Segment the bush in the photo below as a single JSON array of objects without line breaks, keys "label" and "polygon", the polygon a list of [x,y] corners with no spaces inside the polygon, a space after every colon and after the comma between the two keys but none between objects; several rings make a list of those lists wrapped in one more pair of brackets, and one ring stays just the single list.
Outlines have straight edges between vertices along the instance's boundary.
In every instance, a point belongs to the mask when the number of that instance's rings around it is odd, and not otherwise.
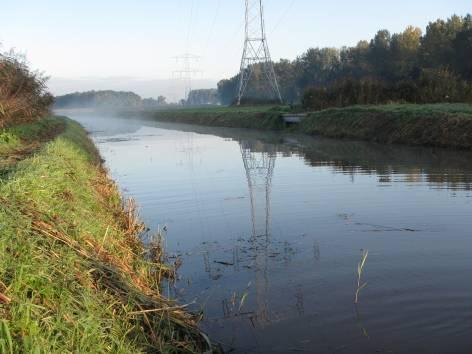
[{"label": "bush", "polygon": [[0,54],[0,128],[4,128],[10,126],[18,124],[27,123],[39,119],[47,114],[53,101],[53,96],[47,91],[46,86],[47,78],[40,73],[31,71],[23,58],[12,52],[7,54]]}]

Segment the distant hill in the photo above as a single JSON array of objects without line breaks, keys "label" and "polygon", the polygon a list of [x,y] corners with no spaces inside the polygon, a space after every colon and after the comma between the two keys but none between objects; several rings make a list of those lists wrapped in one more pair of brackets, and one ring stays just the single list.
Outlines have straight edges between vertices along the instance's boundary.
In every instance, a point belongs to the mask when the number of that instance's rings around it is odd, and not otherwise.
[{"label": "distant hill", "polygon": [[107,90],[102,91],[97,91],[77,92],[65,95],[55,97],[55,103],[54,108],[59,109],[80,109],[84,108],[101,109],[135,109],[161,106],[166,105],[166,98],[160,95],[157,100],[150,98],[144,99],[132,92]]}]

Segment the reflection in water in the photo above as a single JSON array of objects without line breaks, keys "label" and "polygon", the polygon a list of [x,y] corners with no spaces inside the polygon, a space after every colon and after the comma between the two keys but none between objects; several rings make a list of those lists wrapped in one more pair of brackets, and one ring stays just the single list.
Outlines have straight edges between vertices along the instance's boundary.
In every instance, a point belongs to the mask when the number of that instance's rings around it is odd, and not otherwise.
[{"label": "reflection in water", "polygon": [[[239,353],[285,353],[293,351],[327,353],[470,353],[472,283],[464,280],[472,271],[471,209],[472,205],[472,153],[439,149],[381,145],[266,132],[178,125],[136,120],[99,120],[92,117],[83,121],[91,130],[110,169],[122,188],[135,197],[142,207],[141,214],[148,226],[156,231],[158,225],[169,225],[167,251],[183,258],[175,293],[181,303],[195,303],[205,308],[205,320],[202,325],[212,338]],[[369,286],[358,309],[353,309],[353,292],[358,253],[361,248],[371,251],[366,277]],[[112,126],[113,132],[103,133],[107,126]]]},{"label": "reflection in water", "polygon": [[270,317],[268,303],[269,282],[268,275],[268,251],[271,240],[270,230],[271,216],[271,187],[276,158],[276,152],[265,149],[262,151],[255,150],[262,147],[257,144],[252,146],[249,141],[240,141],[240,148],[248,183],[250,199],[252,231],[251,240],[254,256],[256,303],[256,310],[254,318],[254,322],[258,323],[261,327],[270,322]]},{"label": "reflection in water", "polygon": [[317,241],[314,241],[313,246],[313,256],[315,261],[319,261],[320,259],[320,247]]},{"label": "reflection in water", "polygon": [[361,331],[362,335],[368,339],[370,339],[369,333],[368,332],[364,325],[364,323],[359,310],[358,304],[354,304],[355,311],[356,315],[356,320],[359,327]]},{"label": "reflection in water", "polygon": [[298,285],[296,288],[295,296],[296,300],[296,307],[298,315],[301,317],[303,316],[305,312],[304,307],[304,300],[303,289],[301,285]]}]

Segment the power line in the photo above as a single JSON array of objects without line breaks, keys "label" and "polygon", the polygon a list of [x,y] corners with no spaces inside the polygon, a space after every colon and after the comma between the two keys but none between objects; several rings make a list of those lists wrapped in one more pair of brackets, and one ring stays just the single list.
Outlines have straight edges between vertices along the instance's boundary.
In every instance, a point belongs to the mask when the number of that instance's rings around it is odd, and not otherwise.
[{"label": "power line", "polygon": [[193,23],[194,8],[195,4],[195,0],[191,0],[190,15],[188,25],[186,41],[186,49],[188,52],[190,42],[190,38],[191,30]]},{"label": "power line", "polygon": [[213,34],[214,26],[215,28],[216,21],[218,17],[221,5],[221,0],[217,0],[217,4],[214,17],[212,23],[210,27],[210,31],[206,42],[205,45],[205,53],[207,49],[210,41]]},{"label": "power line", "polygon": [[282,14],[277,22],[270,32],[270,34],[273,34],[280,25],[283,22],[293,6],[295,2],[295,0],[292,0],[288,7],[286,9]]}]

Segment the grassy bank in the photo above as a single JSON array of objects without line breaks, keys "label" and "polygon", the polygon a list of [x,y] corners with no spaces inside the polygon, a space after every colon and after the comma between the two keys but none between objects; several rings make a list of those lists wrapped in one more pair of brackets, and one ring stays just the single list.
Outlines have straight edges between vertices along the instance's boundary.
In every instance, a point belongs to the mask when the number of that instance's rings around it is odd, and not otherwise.
[{"label": "grassy bank", "polygon": [[148,112],[141,113],[148,118],[168,122],[203,125],[208,126],[231,127],[240,128],[263,129],[279,130],[284,129],[284,124],[280,117],[280,109],[269,106],[264,106],[246,107],[228,107],[206,108],[179,109]]},{"label": "grassy bank", "polygon": [[279,130],[287,130],[310,135],[320,135],[328,137],[356,139],[384,143],[395,143],[468,149],[472,148],[472,105],[464,104],[445,104],[415,105],[411,104],[397,105],[392,104],[376,106],[355,106],[343,108],[329,109],[311,113],[307,113],[307,117],[298,125],[286,127],[280,115],[286,112],[285,108],[255,107],[180,110],[145,113],[148,117],[162,121],[215,126]]},{"label": "grassy bank", "polygon": [[472,105],[460,104],[409,105],[357,106],[338,109],[330,109],[312,113],[296,129],[301,132],[313,135],[321,135],[329,137],[357,139],[385,143],[395,143],[468,149],[472,148]]},{"label": "grassy bank", "polygon": [[[196,319],[184,310],[161,296],[159,282],[172,271],[162,264],[161,251],[157,244],[150,250],[145,249],[138,238],[143,227],[137,218],[132,202],[124,207],[117,188],[100,165],[99,156],[93,144],[79,125],[66,119],[49,119],[33,125],[16,127],[0,133],[0,168],[3,172],[0,176],[0,292],[0,353],[53,353],[74,352],[79,353],[202,352],[207,346],[205,338],[196,328]],[[53,133],[59,135],[46,143]]]}]

